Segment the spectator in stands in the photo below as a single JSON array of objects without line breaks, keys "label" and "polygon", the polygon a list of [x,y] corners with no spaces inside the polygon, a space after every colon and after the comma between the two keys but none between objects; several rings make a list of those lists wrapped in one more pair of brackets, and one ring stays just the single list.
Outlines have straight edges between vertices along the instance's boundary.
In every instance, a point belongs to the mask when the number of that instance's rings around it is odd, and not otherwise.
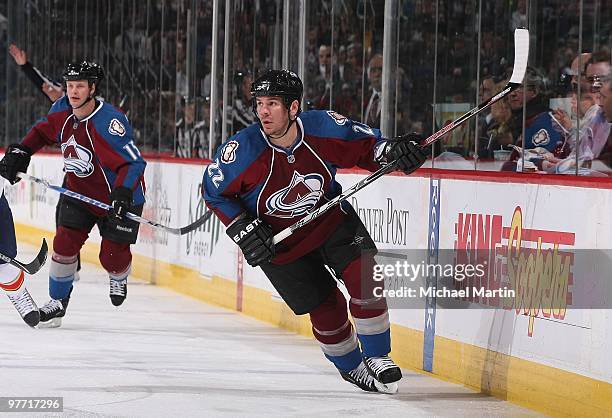
[{"label": "spectator in stands", "polygon": [[338,95],[341,85],[340,87],[339,75],[336,69],[333,68],[332,63],[331,46],[322,43],[319,48],[318,57],[319,63],[318,74],[314,81],[315,89],[315,99],[316,107],[320,109],[330,109],[332,99],[335,103],[335,99]]},{"label": "spectator in stands", "polygon": [[344,81],[349,83],[356,89],[361,88],[363,72],[363,45],[357,42],[352,42],[347,46],[346,53],[346,67],[344,73]]},{"label": "spectator in stands", "polygon": [[[609,123],[612,123],[612,70],[609,70],[607,75],[603,76],[600,80],[602,84],[599,94],[601,103],[602,112],[604,116]],[[612,166],[612,136],[609,136],[607,145],[599,156],[599,159],[609,166]]]},{"label": "spectator in stands", "polygon": [[[516,152],[511,156],[511,160],[502,166],[502,170],[531,171],[541,170],[545,155],[550,154],[557,158],[565,158],[569,153],[569,149],[557,123],[553,119],[545,97],[543,79],[539,72],[532,67],[528,67],[522,86],[509,93],[508,101],[512,114],[510,121],[510,128],[514,139],[514,143],[518,150],[525,153],[525,160],[530,160],[532,164],[526,164],[523,168],[523,159],[520,153]],[[525,136],[523,139],[523,113],[525,113]],[[527,102],[524,110],[523,106],[523,100]],[[528,150],[536,150],[532,152],[525,152]]]},{"label": "spectator in stands", "polygon": [[252,74],[246,70],[239,70],[234,73],[234,80],[235,96],[233,104],[229,110],[232,125],[231,132],[232,135],[252,124],[255,122],[255,117],[252,108],[252,102],[250,89],[253,79]]},{"label": "spectator in stands", "polygon": [[527,14],[527,0],[517,0],[517,8],[512,12],[510,26],[510,30],[513,34],[515,29],[520,28],[524,28],[528,27],[527,22],[528,21]]},{"label": "spectator in stands", "polygon": [[601,79],[602,85],[600,92],[601,104],[603,113],[609,123],[612,123],[612,71],[609,70],[608,74]]},{"label": "spectator in stands", "polygon": [[363,122],[369,126],[375,128],[380,128],[380,123],[382,91],[382,73],[383,55],[378,53],[373,55],[368,64],[367,71],[367,75],[369,84],[369,88],[366,96],[367,100],[365,107],[364,119]]},{"label": "spectator in stands", "polygon": [[[512,143],[512,136],[510,132],[508,123],[511,116],[511,111],[508,104],[505,100],[500,100],[492,105],[489,111],[485,115],[480,118],[480,124],[478,150],[478,156],[481,158],[494,158],[493,151],[501,149],[505,146]],[[506,80],[490,75],[484,78],[481,83],[480,98],[480,102],[490,99],[494,94],[498,93],[505,84]]]},{"label": "spectator in stands", "polygon": [[598,157],[606,145],[610,132],[610,126],[604,116],[601,104],[602,100],[600,92],[602,85],[602,79],[610,71],[610,54],[606,51],[602,51],[588,56],[588,61],[583,64],[584,70],[581,79],[580,99],[577,95],[577,76],[572,82],[573,89],[572,98],[572,105],[580,119],[579,128],[581,133],[578,137],[578,126],[574,125],[569,116],[561,109],[556,109],[553,114],[563,127],[569,139],[569,144],[572,150],[570,157],[574,156],[578,145],[578,158],[586,161],[590,161]]}]

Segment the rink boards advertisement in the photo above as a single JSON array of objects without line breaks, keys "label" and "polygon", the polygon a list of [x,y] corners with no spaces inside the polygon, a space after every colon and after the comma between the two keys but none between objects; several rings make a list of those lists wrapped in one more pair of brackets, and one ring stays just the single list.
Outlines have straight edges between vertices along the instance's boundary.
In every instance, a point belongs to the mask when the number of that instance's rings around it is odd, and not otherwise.
[{"label": "rink boards advertisement", "polygon": [[[576,272],[580,259],[570,251],[610,250],[612,243],[610,188],[559,184],[540,184],[514,177],[508,180],[480,180],[476,177],[447,175],[444,171],[424,170],[411,176],[387,175],[349,199],[382,253],[417,250],[444,257],[454,254],[456,264],[462,258],[486,262],[485,276],[477,283],[487,288],[500,288],[502,283],[513,283],[519,293],[502,300],[487,294],[459,296],[460,308],[446,306],[431,294],[406,308],[391,303],[390,317],[393,325],[421,334],[417,359],[411,363],[437,374],[494,392],[495,376],[500,372],[509,386],[512,358],[612,384],[612,363],[608,360],[612,347],[612,315],[605,303],[585,308],[578,306],[590,284]],[[240,259],[238,249],[225,234],[225,229],[214,216],[197,230],[181,237],[143,225],[133,253],[198,272],[202,284],[216,277],[230,283],[240,308],[254,289],[263,296],[256,304],[273,304],[281,311],[274,319],[281,325],[290,314],[261,271],[250,267]],[[204,211],[200,190],[204,165],[165,161],[148,161],[146,172],[147,200],[142,217],[173,227],[185,226],[198,218]],[[49,231],[53,229],[57,193],[23,182],[6,189],[17,222]],[[33,157],[28,173],[58,185],[63,181],[59,156],[43,155]],[[338,173],[338,181],[346,188],[368,175],[358,170]],[[395,338],[394,350],[414,350],[415,342]],[[512,256],[530,261],[517,270],[509,261]],[[439,277],[426,277],[427,285],[440,284]],[[539,382],[537,369],[526,381]],[[94,241],[101,239],[95,230],[91,235]],[[556,401],[546,400],[553,408]]]},{"label": "rink boards advertisement", "polygon": [[[502,303],[494,298],[481,295],[464,298],[465,309],[437,309],[436,334],[510,355],[612,382],[612,366],[607,359],[612,349],[612,330],[609,300],[598,303],[589,298],[588,288],[595,285],[596,278],[583,275],[584,266],[577,266],[587,258],[598,264],[601,257],[609,257],[610,241],[609,202],[610,190],[602,189],[516,183],[494,183],[441,179],[441,199],[440,248],[451,248],[463,256],[484,259],[488,269],[479,286],[502,288],[504,283],[514,284],[515,294]],[[509,248],[516,258],[530,261],[513,268],[508,261]]]}]

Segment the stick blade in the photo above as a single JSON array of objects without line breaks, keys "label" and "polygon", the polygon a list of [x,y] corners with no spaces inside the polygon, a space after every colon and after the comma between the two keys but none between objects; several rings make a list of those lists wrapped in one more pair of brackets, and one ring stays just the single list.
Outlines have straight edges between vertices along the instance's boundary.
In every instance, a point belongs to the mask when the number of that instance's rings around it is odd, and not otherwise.
[{"label": "stick blade", "polygon": [[43,238],[41,248],[36,258],[37,261],[39,262],[40,266],[44,265],[46,261],[48,253],[48,246],[45,238]]},{"label": "stick blade", "polygon": [[208,210],[198,219],[194,222],[186,226],[179,228],[179,234],[177,235],[183,235],[193,231],[198,228],[208,220],[212,214],[212,210]]},{"label": "stick blade", "polygon": [[35,259],[31,262],[27,264],[18,263],[17,267],[21,268],[22,270],[31,275],[36,274],[45,263],[47,258],[48,252],[48,247],[45,238],[43,238],[42,244],[38,254]]},{"label": "stick blade", "polygon": [[527,29],[520,28],[515,30],[514,36],[515,48],[513,71],[509,83],[520,84],[522,83],[527,69],[529,52],[529,33]]}]

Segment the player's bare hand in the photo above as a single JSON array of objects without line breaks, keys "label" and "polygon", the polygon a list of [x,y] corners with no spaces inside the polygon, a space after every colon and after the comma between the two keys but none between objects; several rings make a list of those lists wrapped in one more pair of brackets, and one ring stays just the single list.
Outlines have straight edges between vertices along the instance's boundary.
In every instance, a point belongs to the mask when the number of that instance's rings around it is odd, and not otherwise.
[{"label": "player's bare hand", "polygon": [[18,65],[24,65],[27,61],[27,55],[25,51],[19,48],[14,44],[9,45],[9,52],[10,54]]}]

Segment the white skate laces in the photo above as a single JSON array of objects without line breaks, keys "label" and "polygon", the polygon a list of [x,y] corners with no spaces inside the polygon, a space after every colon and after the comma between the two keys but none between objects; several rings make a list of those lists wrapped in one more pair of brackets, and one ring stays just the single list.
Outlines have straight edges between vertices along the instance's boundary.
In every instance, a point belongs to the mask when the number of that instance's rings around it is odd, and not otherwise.
[{"label": "white skate laces", "polygon": [[64,316],[66,312],[61,300],[52,299],[40,308],[40,321],[39,327],[46,328],[53,328],[61,326],[62,317]]},{"label": "white skate laces", "polygon": [[114,306],[120,306],[125,300],[127,296],[127,279],[117,280],[110,278],[110,289],[109,294],[111,301]]},{"label": "white skate laces", "polygon": [[340,372],[342,378],[347,381],[353,384],[361,389],[365,391],[372,392],[379,392],[375,384],[375,378],[371,375],[363,362],[361,362],[356,368],[351,370],[347,372]]},{"label": "white skate laces", "polygon": [[22,318],[29,326],[34,327],[39,323],[40,317],[39,311],[37,306],[28,291],[25,289],[19,293],[13,292],[7,292],[7,296],[11,301]]},{"label": "white skate laces", "polygon": [[41,309],[42,312],[48,315],[57,312],[55,311],[59,311],[63,310],[63,307],[60,300],[51,299],[51,300],[44,305]]},{"label": "white skate laces", "polygon": [[364,361],[365,365],[371,374],[380,382],[384,384],[388,384],[396,382],[400,380],[402,376],[400,368],[397,366],[389,356],[382,356],[378,357],[364,357]]}]

